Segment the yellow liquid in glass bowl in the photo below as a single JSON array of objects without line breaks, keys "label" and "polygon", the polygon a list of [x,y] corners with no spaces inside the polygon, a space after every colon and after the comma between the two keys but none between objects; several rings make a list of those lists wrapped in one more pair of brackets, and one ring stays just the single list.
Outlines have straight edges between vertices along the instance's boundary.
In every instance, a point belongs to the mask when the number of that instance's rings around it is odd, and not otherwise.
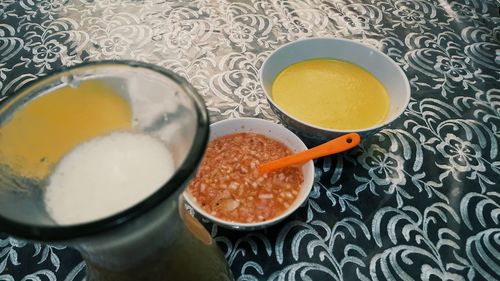
[{"label": "yellow liquid in glass bowl", "polygon": [[290,65],[278,74],[272,85],[272,99],[281,109],[291,116],[301,121],[323,128],[343,130],[352,130],[368,128],[384,121],[389,110],[389,97],[382,83],[368,71],[354,64],[340,60],[332,59],[312,59]]},{"label": "yellow liquid in glass bowl", "polygon": [[0,165],[7,166],[16,176],[40,179],[46,178],[54,164],[58,162],[66,153],[82,142],[94,137],[119,129],[131,129],[132,113],[127,101],[101,82],[97,81],[83,81],[77,88],[65,87],[39,97],[21,107],[0,129]]}]

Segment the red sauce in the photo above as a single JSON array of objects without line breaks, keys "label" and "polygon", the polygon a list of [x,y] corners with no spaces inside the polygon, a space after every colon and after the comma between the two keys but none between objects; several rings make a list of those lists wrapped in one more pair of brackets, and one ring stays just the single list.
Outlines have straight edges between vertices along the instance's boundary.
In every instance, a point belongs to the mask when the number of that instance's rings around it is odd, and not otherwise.
[{"label": "red sauce", "polygon": [[290,167],[264,174],[259,173],[257,166],[262,163],[280,158],[292,154],[291,150],[280,142],[259,134],[244,132],[224,136],[210,142],[200,168],[194,180],[190,183],[188,190],[193,196],[199,205],[207,212],[219,218],[230,221],[249,223],[269,220],[283,213],[296,199],[303,181],[303,175],[299,167]]}]

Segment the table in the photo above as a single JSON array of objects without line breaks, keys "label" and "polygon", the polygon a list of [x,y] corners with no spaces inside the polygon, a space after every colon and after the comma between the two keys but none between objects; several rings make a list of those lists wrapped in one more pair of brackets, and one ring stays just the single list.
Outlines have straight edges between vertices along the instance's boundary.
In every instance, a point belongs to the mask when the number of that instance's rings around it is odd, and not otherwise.
[{"label": "table", "polygon": [[[365,140],[362,146],[346,154],[317,160],[315,164],[316,178],[312,193],[304,206],[281,224],[258,232],[234,232],[205,223],[225,254],[237,280],[500,280],[500,160],[498,146],[500,139],[500,65],[494,62],[495,50],[500,48],[500,2],[493,0],[431,0],[331,0],[181,1],[159,0],[2,0],[0,4],[0,99],[4,99],[17,89],[63,65],[73,65],[84,61],[110,59],[133,59],[153,63],[172,70],[189,80],[204,98],[212,121],[241,116],[253,116],[277,121],[264,97],[257,75],[263,61],[272,50],[289,41],[312,36],[349,38],[377,48],[389,55],[405,72],[411,84],[412,99],[404,115],[390,126]],[[0,280],[83,280],[85,266],[75,251],[63,247],[25,243],[2,234],[0,238]]]}]

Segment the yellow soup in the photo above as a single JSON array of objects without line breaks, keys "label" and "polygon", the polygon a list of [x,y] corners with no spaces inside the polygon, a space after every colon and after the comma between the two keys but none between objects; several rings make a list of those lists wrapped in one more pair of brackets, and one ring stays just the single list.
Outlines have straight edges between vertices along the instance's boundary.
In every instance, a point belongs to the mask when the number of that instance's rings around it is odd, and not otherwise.
[{"label": "yellow soup", "polygon": [[0,164],[9,167],[16,176],[42,179],[47,176],[51,167],[65,154],[81,142],[116,129],[129,129],[131,125],[131,111],[125,99],[115,93],[101,82],[93,81],[81,82],[78,88],[65,87],[35,99],[19,109],[5,125],[0,128]]},{"label": "yellow soup", "polygon": [[350,130],[367,128],[382,122],[385,118],[389,109],[389,97],[383,85],[370,73],[357,65],[344,61],[332,59],[315,59],[304,61],[288,66],[275,79],[272,86],[272,100],[286,112],[297,119],[320,127],[333,129]]}]

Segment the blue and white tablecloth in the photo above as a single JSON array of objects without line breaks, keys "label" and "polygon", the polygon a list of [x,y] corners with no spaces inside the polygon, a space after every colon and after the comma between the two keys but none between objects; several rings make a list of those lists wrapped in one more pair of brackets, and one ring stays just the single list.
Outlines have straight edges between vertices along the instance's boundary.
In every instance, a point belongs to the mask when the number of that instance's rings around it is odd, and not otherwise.
[{"label": "blue and white tablecloth", "polygon": [[[346,154],[321,159],[316,162],[316,178],[312,193],[304,206],[281,224],[258,232],[234,232],[206,223],[225,255],[237,280],[500,280],[500,64],[495,62],[495,51],[500,49],[500,2],[493,0],[259,0],[252,1],[204,0],[1,0],[0,5],[0,100],[5,98],[21,87],[65,65],[73,65],[84,61],[110,59],[132,59],[153,63],[175,71],[190,81],[204,98],[213,121],[240,116],[253,116],[277,121],[264,97],[257,75],[263,61],[274,49],[287,42],[312,36],[349,38],[377,48],[389,55],[405,72],[411,84],[412,99],[404,115],[389,127],[365,140],[362,146]],[[77,252],[68,248],[27,243],[0,234],[0,280],[84,280],[85,268]]]}]

